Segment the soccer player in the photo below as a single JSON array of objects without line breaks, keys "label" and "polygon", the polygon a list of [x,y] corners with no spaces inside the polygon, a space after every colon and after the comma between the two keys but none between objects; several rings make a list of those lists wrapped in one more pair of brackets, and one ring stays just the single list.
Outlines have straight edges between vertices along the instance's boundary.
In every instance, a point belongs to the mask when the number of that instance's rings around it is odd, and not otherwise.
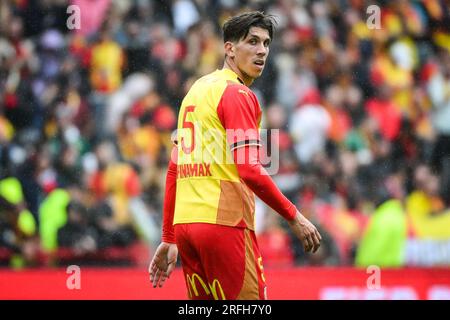
[{"label": "soccer player", "polygon": [[[261,118],[261,109],[255,95],[249,88],[253,81],[261,75],[267,58],[274,30],[274,21],[272,17],[256,11],[242,14],[231,18],[223,26],[225,57],[223,68],[201,78],[195,82],[183,100],[179,113],[177,136],[167,172],[163,214],[162,242],[158,247],[149,266],[150,279],[154,287],[162,286],[173,270],[180,253],[189,299],[268,299],[262,262],[254,231],[255,194],[287,220],[293,232],[302,242],[305,252],[315,252],[320,245],[321,237],[317,230],[279,190],[261,164],[259,157],[260,139],[258,130]],[[217,153],[217,145],[224,147]],[[231,162],[226,160],[229,155]]]}]

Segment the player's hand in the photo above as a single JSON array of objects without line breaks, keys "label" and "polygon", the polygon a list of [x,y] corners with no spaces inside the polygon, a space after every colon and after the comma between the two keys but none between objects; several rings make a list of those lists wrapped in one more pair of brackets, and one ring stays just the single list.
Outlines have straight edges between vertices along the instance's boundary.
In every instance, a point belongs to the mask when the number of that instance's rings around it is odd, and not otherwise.
[{"label": "player's hand", "polygon": [[148,270],[153,287],[162,287],[167,278],[169,277],[176,265],[178,253],[178,250],[176,244],[162,242],[158,247],[150,263]]},{"label": "player's hand", "polygon": [[316,227],[307,219],[299,212],[297,210],[297,214],[294,220],[288,222],[291,228],[295,235],[299,238],[303,245],[305,252],[316,252],[320,245],[322,238]]}]

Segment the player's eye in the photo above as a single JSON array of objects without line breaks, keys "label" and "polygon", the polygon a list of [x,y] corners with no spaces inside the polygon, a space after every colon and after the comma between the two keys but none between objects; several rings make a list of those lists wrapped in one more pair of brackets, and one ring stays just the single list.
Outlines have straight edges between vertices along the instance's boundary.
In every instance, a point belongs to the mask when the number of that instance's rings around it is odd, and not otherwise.
[{"label": "player's eye", "polygon": [[253,39],[250,39],[250,44],[255,45],[257,44],[257,40],[255,38],[251,38]]}]

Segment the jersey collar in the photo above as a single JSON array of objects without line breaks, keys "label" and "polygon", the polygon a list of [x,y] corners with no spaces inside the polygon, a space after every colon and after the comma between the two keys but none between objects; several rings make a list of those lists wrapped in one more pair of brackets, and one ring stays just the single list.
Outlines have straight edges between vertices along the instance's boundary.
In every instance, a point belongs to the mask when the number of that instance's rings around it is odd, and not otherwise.
[{"label": "jersey collar", "polygon": [[241,78],[232,70],[227,68],[224,68],[218,71],[222,73],[226,76],[225,77],[230,79],[236,81],[236,80],[242,84],[245,85]]}]

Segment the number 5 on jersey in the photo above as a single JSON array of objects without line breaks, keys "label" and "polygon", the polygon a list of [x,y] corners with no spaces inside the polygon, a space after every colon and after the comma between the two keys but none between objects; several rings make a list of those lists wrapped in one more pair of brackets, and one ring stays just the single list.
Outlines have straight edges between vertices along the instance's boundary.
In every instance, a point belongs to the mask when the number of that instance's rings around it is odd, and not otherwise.
[{"label": "number 5 on jersey", "polygon": [[[182,151],[186,154],[191,154],[195,147],[195,127],[193,122],[189,121],[186,120],[188,113],[193,112],[194,112],[195,108],[195,106],[187,106],[184,111],[183,118],[183,126],[182,124],[183,129],[189,129],[191,138],[191,144],[190,146],[186,146],[184,136],[181,137],[181,143]],[[186,131],[183,130],[183,136]]]}]

